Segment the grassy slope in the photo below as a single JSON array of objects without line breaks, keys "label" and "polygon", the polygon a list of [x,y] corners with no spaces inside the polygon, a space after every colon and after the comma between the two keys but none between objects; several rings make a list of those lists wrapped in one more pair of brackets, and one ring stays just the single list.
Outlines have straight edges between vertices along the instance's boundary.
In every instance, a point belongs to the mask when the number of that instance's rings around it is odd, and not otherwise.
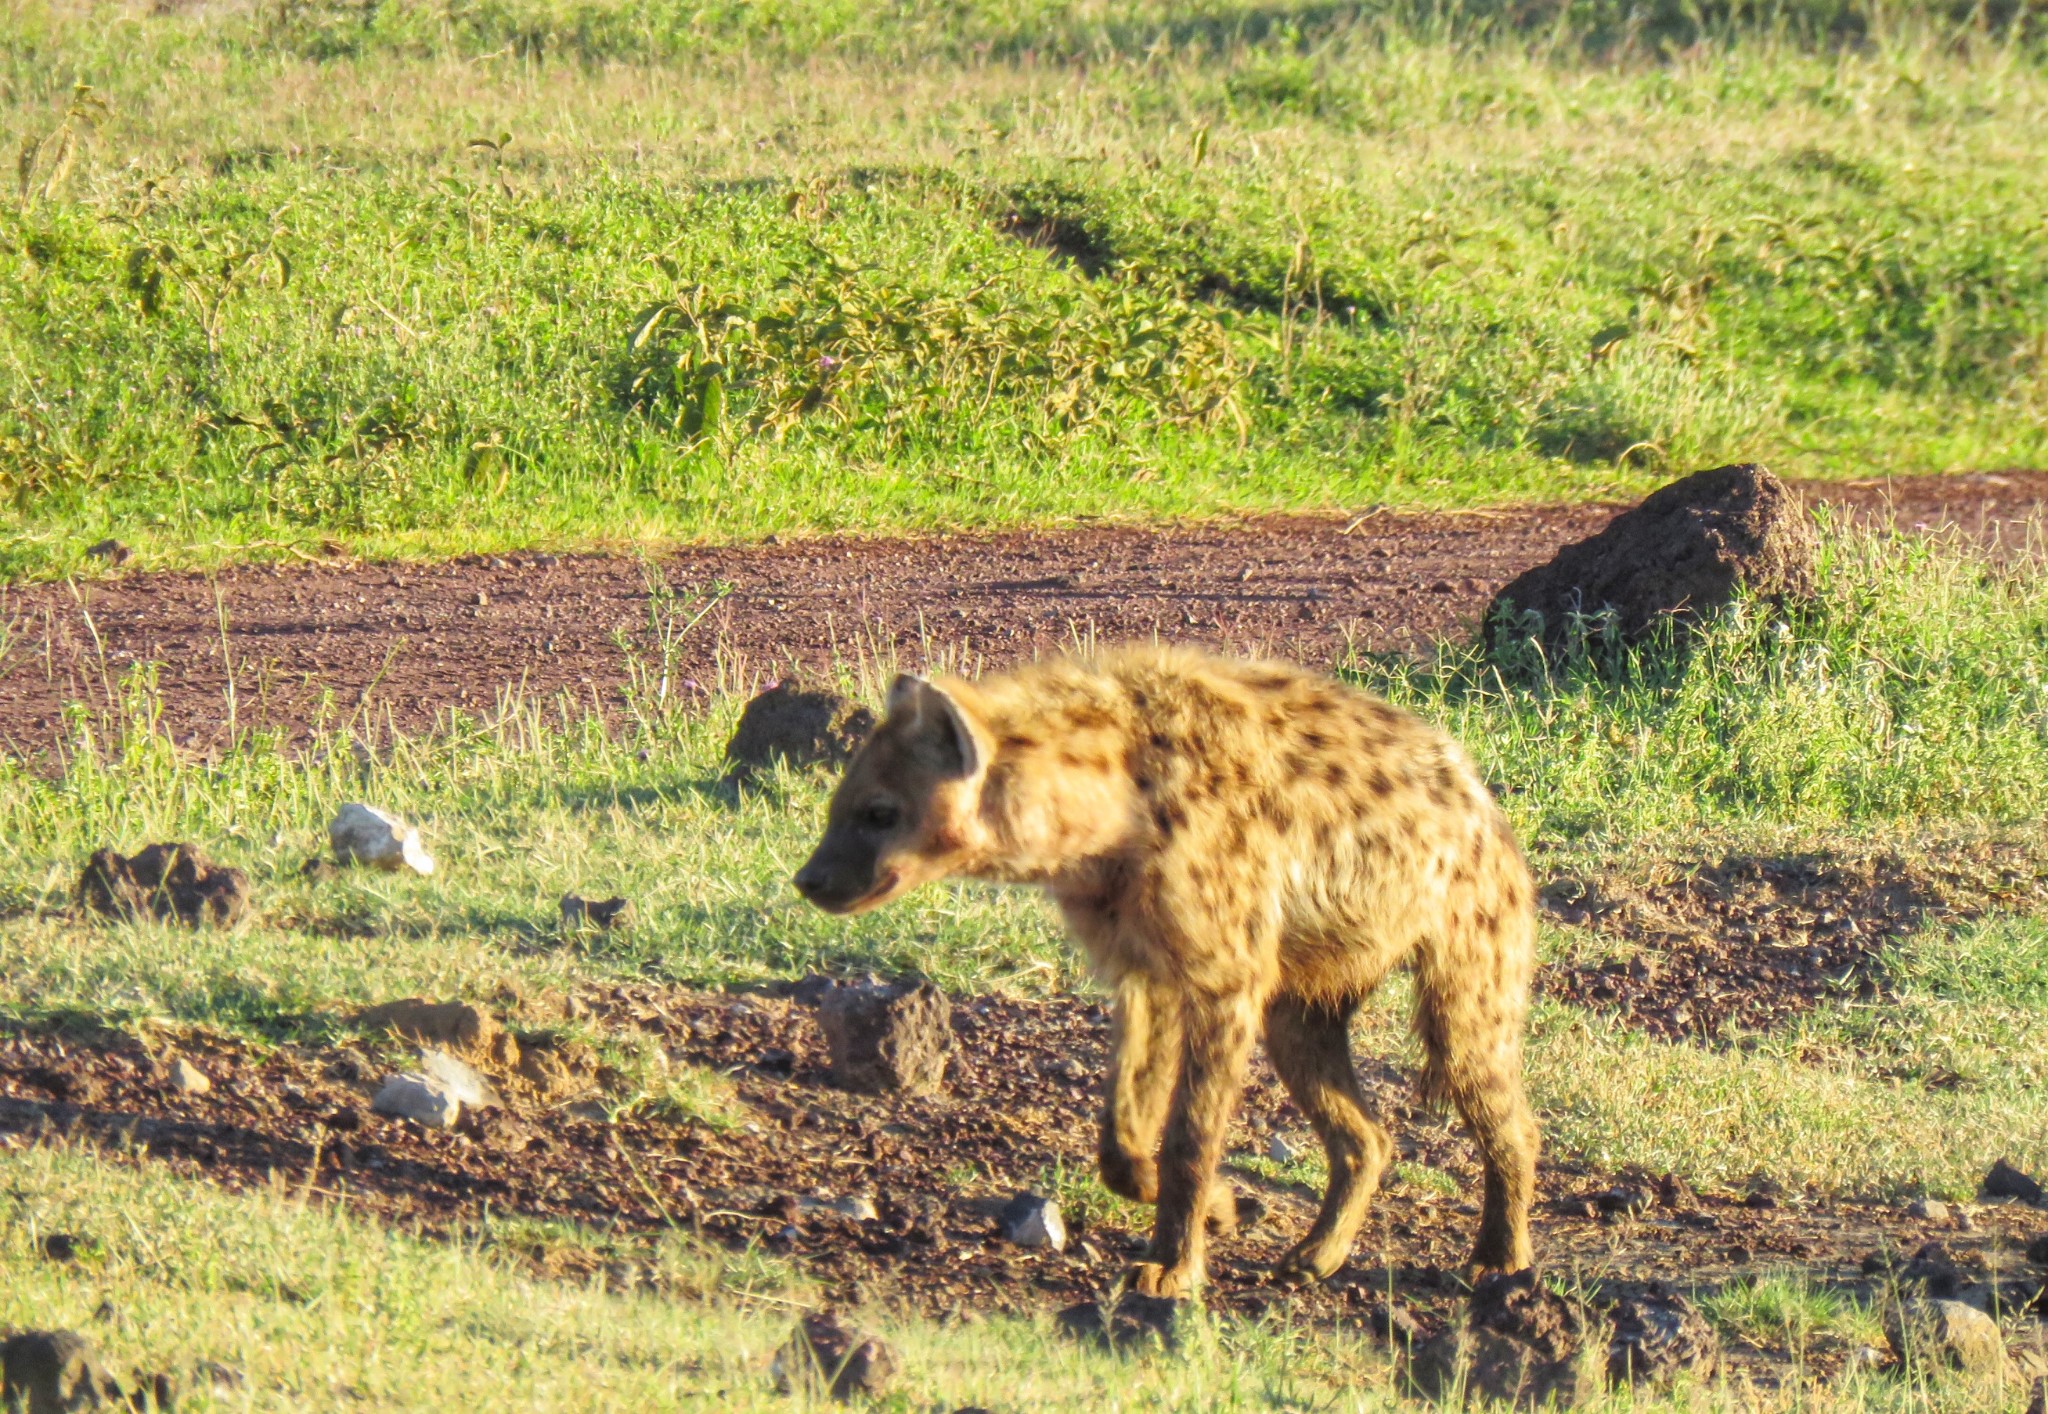
[{"label": "grassy slope", "polygon": [[[2047,78],[2035,47],[1924,19],[1839,50],[1765,23],[1674,50],[1586,5],[1556,28],[1370,19],[1340,7],[1098,10],[1083,4],[889,11],[815,4],[684,11],[661,0],[505,1],[440,23],[407,6],[206,7],[167,14],[46,2],[0,17],[0,139],[49,138],[0,234],[0,573],[58,574],[109,531],[161,564],[277,554],[336,538],[373,553],[428,554],[542,542],[618,544],[808,528],[970,525],[1052,517],[1598,494],[1690,466],[1743,457],[1818,476],[2040,462],[2048,452]],[[1006,223],[1055,234],[1097,278],[1003,234]],[[93,86],[59,161],[74,79]]]}]

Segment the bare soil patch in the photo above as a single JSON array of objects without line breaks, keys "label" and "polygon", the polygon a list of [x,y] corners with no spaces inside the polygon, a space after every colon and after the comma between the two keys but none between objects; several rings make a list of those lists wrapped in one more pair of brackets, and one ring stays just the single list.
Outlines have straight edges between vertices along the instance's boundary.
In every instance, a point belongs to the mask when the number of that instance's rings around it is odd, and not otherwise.
[{"label": "bare soil patch", "polygon": [[1538,978],[1541,992],[1583,1007],[1614,1013],[1638,1029],[1665,1040],[1714,1041],[1783,1027],[1830,998],[1884,996],[1888,989],[1881,962],[1887,947],[1921,927],[2048,903],[2048,848],[2035,839],[1944,841],[1936,853],[1813,854],[1770,857],[1735,855],[1712,861],[1662,863],[1648,879],[1615,873],[1555,877],[1542,888],[1543,908],[1562,923],[1589,928],[1616,945],[1609,956],[1544,968]]},{"label": "bare soil patch", "polygon": [[[86,1142],[236,1188],[274,1181],[374,1217],[457,1233],[489,1213],[576,1221],[609,1234],[609,1256],[538,1240],[520,1253],[547,1273],[664,1288],[643,1255],[670,1225],[735,1250],[756,1245],[789,1258],[835,1301],[878,1301],[944,1317],[1056,1310],[1106,1292],[1144,1239],[1145,1210],[1069,1199],[1067,1250],[1017,1248],[997,1235],[997,1211],[1016,1190],[1053,1191],[1053,1173],[1091,1170],[1094,1102],[1109,1035],[1104,1009],[1084,1001],[963,1000],[955,1007],[958,1047],[945,1089],[935,1094],[855,1095],[831,1086],[811,986],[732,995],[640,986],[583,994],[574,1007],[589,1025],[654,1037],[676,1061],[729,1074],[744,1110],[725,1122],[632,1115],[610,1123],[569,1085],[550,1098],[512,1072],[499,1076],[512,1108],[482,1113],[448,1134],[372,1114],[367,1093],[383,1070],[344,1050],[289,1045],[262,1052],[232,1041],[185,1037],[179,1046],[214,1078],[207,1094],[181,1094],[165,1080],[163,1061],[130,1035],[69,1036],[19,1031],[0,1039],[0,1142]],[[1966,1232],[1888,1204],[1797,1193],[1692,1193],[1685,1185],[1552,1163],[1543,1169],[1538,1248],[1549,1266],[1616,1284],[1670,1277],[1709,1288],[1765,1270],[1799,1269],[1821,1283],[1868,1290],[1867,1254],[1911,1252],[1937,1237],[1964,1271],[2008,1270],[2048,1219],[2015,1203],[1978,1208]],[[1462,1133],[1413,1109],[1405,1076],[1368,1063],[1369,1091],[1396,1130],[1402,1158],[1441,1177],[1391,1183],[1351,1264],[1332,1281],[1298,1293],[1266,1285],[1266,1268],[1313,1217],[1315,1195],[1257,1162],[1274,1131],[1303,1148],[1312,1141],[1270,1072],[1260,1064],[1230,1150],[1234,1181],[1264,1214],[1214,1248],[1211,1305],[1241,1316],[1279,1309],[1314,1322],[1385,1331],[1389,1296],[1430,1333],[1451,1319],[1465,1290],[1458,1273],[1475,1224],[1478,1166]],[[1731,1357],[1761,1381],[1779,1379],[1791,1352],[1737,1347]],[[1805,1353],[1808,1371],[1838,1368],[1850,1352],[1822,1345]],[[828,1206],[855,1197],[872,1201],[872,1217]],[[1641,1202],[1605,1202],[1613,1191],[1641,1191]]]},{"label": "bare soil patch", "polygon": [[[1579,504],[1445,514],[1386,511],[1160,527],[1085,524],[1053,530],[895,540],[848,537],[676,551],[659,562],[671,587],[731,591],[685,641],[675,677],[684,692],[707,690],[722,663],[745,684],[863,654],[888,654],[911,666],[936,655],[1000,665],[1092,636],[1105,640],[1155,636],[1323,662],[1348,642],[1376,651],[1411,651],[1472,627],[1502,584],[1606,523],[1618,507]],[[648,568],[631,557],[529,555],[428,565],[347,563],[120,576],[78,585],[13,586],[0,595],[0,622],[12,627],[0,670],[0,747],[32,755],[61,738],[65,703],[111,708],[121,676],[138,663],[158,664],[166,730],[195,747],[220,741],[226,731],[226,687],[235,684],[237,722],[301,733],[324,713],[368,733],[429,728],[447,711],[486,712],[505,691],[614,709],[626,679],[620,635],[648,650]],[[1803,486],[1845,513],[1914,531],[1952,525],[1990,546],[2012,546],[2048,498],[2048,471]]]}]

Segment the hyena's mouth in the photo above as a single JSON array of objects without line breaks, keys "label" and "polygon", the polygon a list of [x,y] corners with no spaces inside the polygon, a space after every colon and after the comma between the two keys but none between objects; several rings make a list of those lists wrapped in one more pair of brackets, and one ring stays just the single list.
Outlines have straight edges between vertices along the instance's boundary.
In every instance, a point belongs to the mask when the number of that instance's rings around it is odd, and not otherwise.
[{"label": "hyena's mouth", "polygon": [[860,913],[884,903],[893,897],[901,881],[901,873],[897,870],[890,870],[881,875],[873,889],[848,904],[843,911],[847,913]]}]

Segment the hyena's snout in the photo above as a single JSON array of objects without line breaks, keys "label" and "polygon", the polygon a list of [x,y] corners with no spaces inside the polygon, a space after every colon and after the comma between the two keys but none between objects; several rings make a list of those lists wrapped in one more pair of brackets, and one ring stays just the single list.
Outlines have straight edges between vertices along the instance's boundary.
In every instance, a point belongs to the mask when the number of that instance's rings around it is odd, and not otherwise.
[{"label": "hyena's snout", "polygon": [[885,881],[877,878],[877,852],[848,846],[828,835],[793,877],[793,885],[808,901],[827,912],[845,912],[878,892]]}]

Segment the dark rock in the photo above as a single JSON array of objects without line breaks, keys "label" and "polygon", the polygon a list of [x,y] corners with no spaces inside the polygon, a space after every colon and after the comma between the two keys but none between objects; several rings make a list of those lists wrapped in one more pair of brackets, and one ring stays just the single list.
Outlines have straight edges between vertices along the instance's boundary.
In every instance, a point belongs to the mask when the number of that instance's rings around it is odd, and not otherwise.
[{"label": "dark rock", "polygon": [[2048,1267],[2048,1233],[2044,1233],[2033,1240],[2026,1249],[2026,1256],[2029,1261],[2039,1266]]},{"label": "dark rock", "polygon": [[132,557],[132,549],[117,539],[111,537],[95,543],[87,548],[84,553],[89,557],[100,559],[113,566],[119,566],[128,562]]},{"label": "dark rock", "polygon": [[21,1078],[26,1084],[42,1090],[59,1102],[84,1106],[96,1104],[105,1096],[105,1084],[89,1072],[63,1070],[39,1065],[31,1067],[22,1073]]},{"label": "dark rock", "polygon": [[928,982],[908,986],[866,985],[839,988],[821,997],[817,1013],[829,1051],[831,1081],[844,1088],[865,1093],[930,1090],[942,1084],[953,1046],[950,1005],[942,992]]},{"label": "dark rock", "polygon": [[1648,1211],[1654,1204],[1653,1194],[1647,1189],[1633,1184],[1619,1184],[1597,1195],[1594,1201],[1600,1212],[1610,1216],[1635,1216]]},{"label": "dark rock", "polygon": [[1687,1211],[1698,1207],[1698,1196],[1683,1178],[1675,1174],[1667,1173],[1658,1179],[1655,1185],[1659,1204],[1668,1209]]},{"label": "dark rock", "polygon": [[1487,614],[1487,632],[1496,647],[1532,636],[1553,652],[1570,643],[1572,615],[1613,611],[1622,640],[1635,644],[1669,618],[1679,630],[1724,606],[1742,589],[1782,602],[1810,597],[1814,591],[1817,541],[1812,522],[1795,494],[1761,466],[1736,465],[1700,472],[1663,487],[1590,538],[1565,547],[1550,562],[1527,571],[1498,592]]},{"label": "dark rock", "polygon": [[1010,1200],[997,1216],[997,1230],[1004,1240],[1021,1247],[1032,1248],[1048,1247],[1057,1253],[1065,1250],[1068,1235],[1063,1215],[1057,1202],[1034,1193],[1018,1193]]},{"label": "dark rock", "polygon": [[636,912],[630,900],[622,896],[599,900],[587,900],[573,893],[563,896],[558,905],[564,931],[577,932],[587,927],[602,931],[623,931],[631,927],[636,919]]},{"label": "dark rock", "polygon": [[162,1414],[173,1414],[177,1406],[179,1387],[176,1377],[169,1372],[157,1372],[149,1377],[146,1382],[156,1409]]},{"label": "dark rock", "polygon": [[77,893],[80,906],[113,917],[151,916],[196,926],[201,923],[233,924],[250,912],[251,892],[247,876],[242,870],[215,865],[193,845],[177,843],[151,845],[127,859],[109,848],[94,852],[82,870]]},{"label": "dark rock", "polygon": [[1924,1244],[1896,1274],[1899,1285],[1916,1287],[1926,1297],[1947,1299],[1957,1296],[1969,1283],[1967,1277],[1957,1265],[1946,1247],[1939,1242]]},{"label": "dark rock", "polygon": [[2040,1182],[2001,1159],[1994,1164],[1983,1181],[1982,1190],[1986,1197],[2016,1199],[2030,1204],[2041,1205],[2048,1194]]},{"label": "dark rock", "polygon": [[1442,1399],[1460,1392],[1531,1408],[1550,1404],[1562,1409],[1576,1406],[1596,1393],[1585,1372],[1583,1323],[1576,1308],[1541,1284],[1532,1271],[1485,1278],[1474,1288],[1465,1317],[1415,1351],[1409,1376],[1423,1398]]},{"label": "dark rock", "polygon": [[777,1355],[772,1369],[779,1389],[785,1392],[827,1390],[833,1398],[844,1401],[860,1397],[876,1398],[886,1394],[897,1373],[897,1361],[892,1349],[876,1338],[859,1333],[830,1311],[805,1316]]},{"label": "dark rock", "polygon": [[1664,1384],[1685,1369],[1710,1375],[1719,1358],[1719,1341],[1709,1323],[1686,1297],[1662,1282],[1656,1282],[1622,1297],[1612,1308],[1613,1329],[1608,1348],[1607,1376],[1611,1384]]},{"label": "dark rock", "polygon": [[793,678],[779,683],[750,700],[726,749],[729,779],[741,778],[781,761],[798,768],[819,764],[843,766],[877,725],[870,709],[833,691],[807,689]]},{"label": "dark rock", "polygon": [[1126,1290],[1107,1308],[1100,1302],[1083,1302],[1062,1310],[1055,1319],[1056,1328],[1064,1335],[1115,1350],[1153,1341],[1170,1349],[1177,1343],[1179,1316],[1187,1303]]},{"label": "dark rock", "polygon": [[124,1397],[119,1383],[104,1369],[91,1342],[73,1331],[32,1331],[18,1333],[0,1343],[0,1399],[11,1414],[66,1414],[70,1411],[121,1402]]}]

